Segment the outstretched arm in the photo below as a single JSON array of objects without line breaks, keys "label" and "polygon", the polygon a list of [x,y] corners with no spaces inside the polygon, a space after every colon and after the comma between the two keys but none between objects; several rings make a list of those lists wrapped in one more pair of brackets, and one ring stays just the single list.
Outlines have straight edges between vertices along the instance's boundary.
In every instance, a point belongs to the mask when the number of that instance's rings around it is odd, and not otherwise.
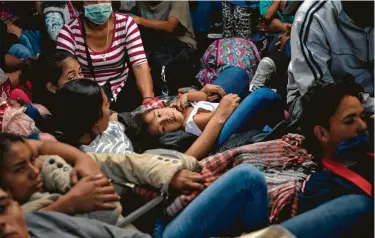
[{"label": "outstretched arm", "polygon": [[220,103],[219,107],[211,119],[206,126],[203,132],[193,144],[185,153],[186,154],[193,156],[199,160],[204,158],[211,150],[216,141],[216,140],[219,135],[222,128],[226,121],[235,109],[238,107],[240,99],[238,95],[234,94],[229,94],[224,96]]},{"label": "outstretched arm", "polygon": [[27,142],[31,148],[36,159],[40,155],[57,155],[63,158],[70,164],[74,166],[74,170],[72,174],[72,183],[74,184],[78,181],[78,177],[84,177],[84,176],[97,174],[101,172],[97,164],[93,161],[91,157],[77,149],[69,145],[58,142],[50,141],[27,140]]}]

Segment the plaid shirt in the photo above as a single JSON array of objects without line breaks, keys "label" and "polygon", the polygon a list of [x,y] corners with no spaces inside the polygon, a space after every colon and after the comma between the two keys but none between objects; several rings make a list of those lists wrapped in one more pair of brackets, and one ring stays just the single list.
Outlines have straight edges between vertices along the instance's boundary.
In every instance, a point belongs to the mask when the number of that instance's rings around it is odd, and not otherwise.
[{"label": "plaid shirt", "polygon": [[[301,146],[303,138],[301,135],[289,134],[281,139],[253,144],[240,147],[211,156],[201,161],[203,168],[201,172],[205,179],[205,186],[208,186],[230,169],[239,164],[246,163],[250,163],[264,173],[268,185],[269,205],[269,218],[271,223],[275,223],[294,216],[297,214],[298,194],[302,183],[307,177],[316,167],[312,160],[312,156],[307,153]],[[166,214],[173,217],[183,210],[199,193],[197,190],[188,195],[179,195],[165,210]],[[147,200],[158,194],[146,187],[136,186],[134,192]]]}]

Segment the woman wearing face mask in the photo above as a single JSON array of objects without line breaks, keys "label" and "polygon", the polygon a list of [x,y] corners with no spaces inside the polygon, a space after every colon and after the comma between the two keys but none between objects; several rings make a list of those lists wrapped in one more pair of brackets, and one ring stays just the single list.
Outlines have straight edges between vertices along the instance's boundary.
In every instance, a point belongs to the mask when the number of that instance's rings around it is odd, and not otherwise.
[{"label": "woman wearing face mask", "polygon": [[[153,90],[152,81],[140,34],[137,26],[133,18],[127,15],[112,12],[112,6],[110,1],[84,1],[82,10],[79,5],[76,10],[84,12],[84,15],[64,26],[61,31],[57,39],[57,49],[65,50],[77,56],[79,63],[81,64],[84,77],[96,80],[103,89],[110,101],[112,109],[118,111],[130,111],[143,102],[150,100],[154,95]],[[134,88],[135,82],[141,94]],[[134,72],[135,81],[133,78]]]}]

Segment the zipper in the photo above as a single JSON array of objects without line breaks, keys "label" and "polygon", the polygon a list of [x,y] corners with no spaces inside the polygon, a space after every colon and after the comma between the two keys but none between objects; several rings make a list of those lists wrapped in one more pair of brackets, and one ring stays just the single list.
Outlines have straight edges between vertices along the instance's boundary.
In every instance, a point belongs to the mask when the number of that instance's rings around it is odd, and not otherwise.
[{"label": "zipper", "polygon": [[366,52],[367,56],[366,54],[367,63],[370,63],[371,64],[370,56],[370,52],[369,49],[370,51],[369,47],[370,49],[369,44],[370,44],[369,41],[368,37],[370,32],[371,32],[373,28],[374,27],[370,28],[368,32],[365,31],[366,43]]},{"label": "zipper", "polygon": [[369,33],[365,32],[366,38],[366,49],[367,57],[366,57],[368,64],[370,60],[369,52],[370,54],[369,49],[369,45],[368,34]]}]

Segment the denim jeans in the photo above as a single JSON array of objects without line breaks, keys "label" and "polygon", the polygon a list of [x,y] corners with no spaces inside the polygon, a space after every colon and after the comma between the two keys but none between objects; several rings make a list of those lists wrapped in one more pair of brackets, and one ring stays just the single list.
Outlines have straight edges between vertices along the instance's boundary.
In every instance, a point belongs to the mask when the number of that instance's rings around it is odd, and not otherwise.
[{"label": "denim jeans", "polygon": [[280,224],[287,229],[298,238],[313,238],[317,237],[321,238],[342,237],[373,237],[373,200],[365,195],[345,195],[330,201],[314,209],[299,215]]},{"label": "denim jeans", "polygon": [[249,89],[249,77],[246,71],[243,69],[239,67],[233,67],[227,69],[220,74],[212,84],[221,86],[227,95],[228,94],[233,93],[239,95],[241,99],[243,99],[247,96],[249,92],[248,87]]},{"label": "denim jeans", "polygon": [[281,99],[279,95],[273,91],[267,88],[262,88],[255,91],[244,99],[240,104],[238,108],[236,109],[225,123],[218,137],[216,144],[218,146],[222,145],[230,136],[234,134],[239,132],[257,128],[262,128],[267,125],[272,127],[282,120],[284,115],[283,111],[283,107]]},{"label": "denim jeans", "polygon": [[9,49],[9,53],[19,58],[27,58],[35,56],[40,53],[40,46],[39,46],[41,39],[41,35],[39,31],[36,31],[24,30],[20,38],[19,43],[15,44]]},{"label": "denim jeans", "polygon": [[253,166],[249,164],[236,166],[226,173],[207,188],[196,198],[173,220],[167,225],[163,234],[163,238],[176,237],[182,238],[187,237],[192,237],[196,238],[218,236],[228,234],[238,235],[242,232],[249,232],[266,226],[268,222],[268,202],[267,187],[265,179],[262,173]]}]

